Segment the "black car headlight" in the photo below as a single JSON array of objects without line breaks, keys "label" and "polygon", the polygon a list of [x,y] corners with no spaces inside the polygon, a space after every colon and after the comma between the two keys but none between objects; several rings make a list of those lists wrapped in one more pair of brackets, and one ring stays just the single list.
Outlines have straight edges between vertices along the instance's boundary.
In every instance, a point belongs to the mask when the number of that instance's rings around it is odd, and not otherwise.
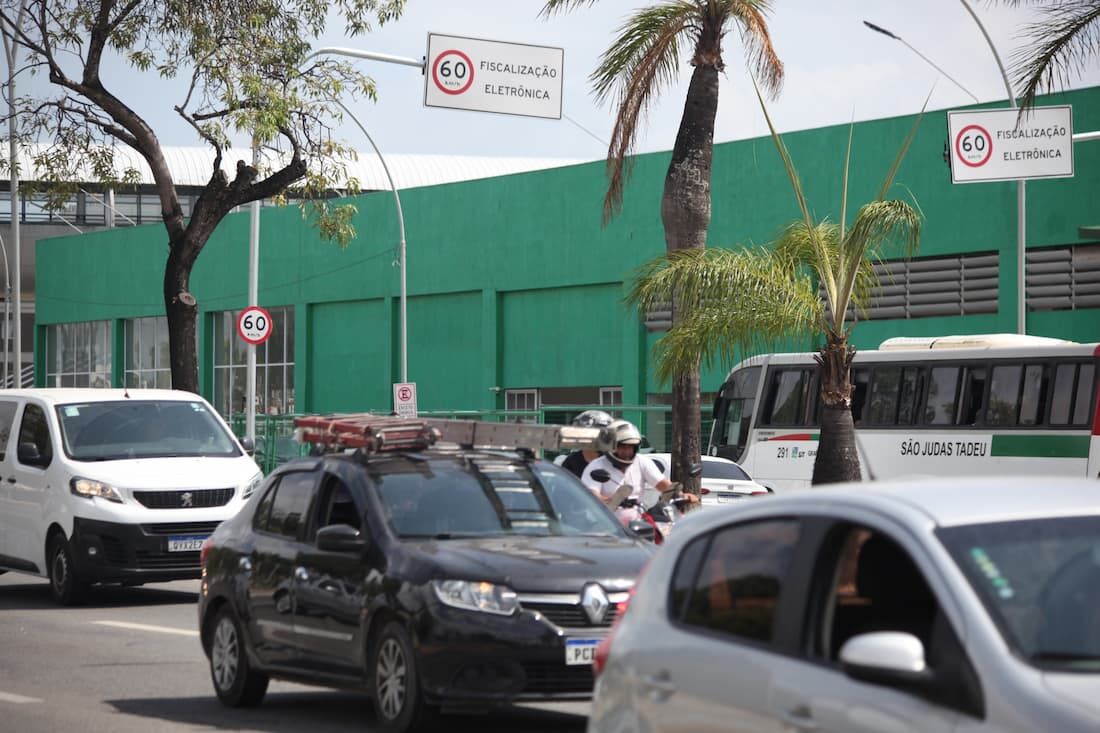
[{"label": "black car headlight", "polygon": [[481,581],[447,580],[434,580],[432,584],[433,591],[440,602],[451,607],[506,616],[515,613],[519,606],[517,594],[508,587]]}]

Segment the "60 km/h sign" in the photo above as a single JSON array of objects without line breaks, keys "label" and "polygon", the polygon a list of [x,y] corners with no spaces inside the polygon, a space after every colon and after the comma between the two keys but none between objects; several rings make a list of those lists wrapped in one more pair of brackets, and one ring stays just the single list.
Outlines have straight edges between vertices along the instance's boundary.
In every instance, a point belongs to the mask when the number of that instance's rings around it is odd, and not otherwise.
[{"label": "60 km/h sign", "polygon": [[1072,110],[1069,106],[1036,107],[1020,116],[1016,108],[956,111],[947,112],[950,141],[952,182],[956,183],[1066,177],[1073,177]]},{"label": "60 km/h sign", "polygon": [[557,119],[561,119],[563,63],[563,49],[435,34],[429,34],[425,86],[425,106],[450,108]]},{"label": "60 km/h sign", "polygon": [[272,320],[269,312],[264,308],[257,306],[251,306],[241,311],[238,317],[237,324],[238,335],[249,344],[260,345],[270,338],[272,330]]}]

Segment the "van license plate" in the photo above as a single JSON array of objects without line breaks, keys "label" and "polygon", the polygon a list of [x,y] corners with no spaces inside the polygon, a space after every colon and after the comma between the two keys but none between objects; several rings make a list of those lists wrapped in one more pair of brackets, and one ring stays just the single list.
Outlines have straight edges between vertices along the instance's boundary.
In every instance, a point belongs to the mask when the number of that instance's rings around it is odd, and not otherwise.
[{"label": "van license plate", "polygon": [[566,641],[566,646],[565,650],[566,654],[565,663],[568,665],[578,665],[589,664],[593,663],[596,648],[600,640],[598,639],[570,639]]},{"label": "van license plate", "polygon": [[168,552],[178,552],[199,551],[207,537],[204,536],[173,536],[168,538]]}]

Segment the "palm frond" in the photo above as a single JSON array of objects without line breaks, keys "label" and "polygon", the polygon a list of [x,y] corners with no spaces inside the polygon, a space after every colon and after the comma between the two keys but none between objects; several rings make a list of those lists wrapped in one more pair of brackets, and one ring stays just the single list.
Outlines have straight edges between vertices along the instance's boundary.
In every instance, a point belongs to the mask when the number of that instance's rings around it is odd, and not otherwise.
[{"label": "palm frond", "polygon": [[599,0],[547,0],[544,6],[539,13],[540,17],[547,18],[559,12],[567,12],[581,6],[594,6]]},{"label": "palm frond", "polygon": [[1100,54],[1100,15],[1100,3],[1095,0],[1061,0],[1049,6],[1039,9],[1040,19],[1024,28],[1024,32],[1030,41],[1014,53],[1012,59],[1012,75],[1017,86],[1021,88],[1019,105],[1023,110],[1032,107],[1037,94],[1068,86],[1072,78],[1087,70],[1089,58]]},{"label": "palm frond", "polygon": [[741,36],[746,56],[753,71],[753,75],[774,98],[780,91],[784,76],[784,66],[773,46],[765,16],[771,9],[769,0],[727,0],[728,14],[740,20]]},{"label": "palm frond", "polygon": [[915,137],[932,94],[932,89],[928,95],[910,130],[899,149],[891,166],[887,173],[877,198],[881,201],[885,198],[908,151]]}]

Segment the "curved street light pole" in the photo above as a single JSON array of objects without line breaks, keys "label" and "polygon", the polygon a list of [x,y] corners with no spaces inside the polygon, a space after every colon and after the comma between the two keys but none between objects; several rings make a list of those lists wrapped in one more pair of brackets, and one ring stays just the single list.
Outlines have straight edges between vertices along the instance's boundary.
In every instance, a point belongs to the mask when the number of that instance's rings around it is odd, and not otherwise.
[{"label": "curved street light pole", "polygon": [[9,343],[11,326],[10,321],[10,297],[11,293],[10,274],[6,249],[1,235],[0,238],[0,252],[2,252],[5,270],[5,281],[4,318],[2,332],[2,337],[4,342],[3,357],[3,388],[7,388],[9,376]]},{"label": "curved street light pole", "polygon": [[[404,219],[399,194],[383,154],[367,130],[353,113],[337,98],[329,98],[349,117],[366,137],[380,161],[394,198],[399,227],[400,305],[400,344],[401,382],[408,382],[407,361],[407,303],[406,280],[406,240]],[[322,47],[309,54],[305,60],[322,55],[339,55],[411,66],[423,69],[424,61],[415,59],[340,47]]]}]

